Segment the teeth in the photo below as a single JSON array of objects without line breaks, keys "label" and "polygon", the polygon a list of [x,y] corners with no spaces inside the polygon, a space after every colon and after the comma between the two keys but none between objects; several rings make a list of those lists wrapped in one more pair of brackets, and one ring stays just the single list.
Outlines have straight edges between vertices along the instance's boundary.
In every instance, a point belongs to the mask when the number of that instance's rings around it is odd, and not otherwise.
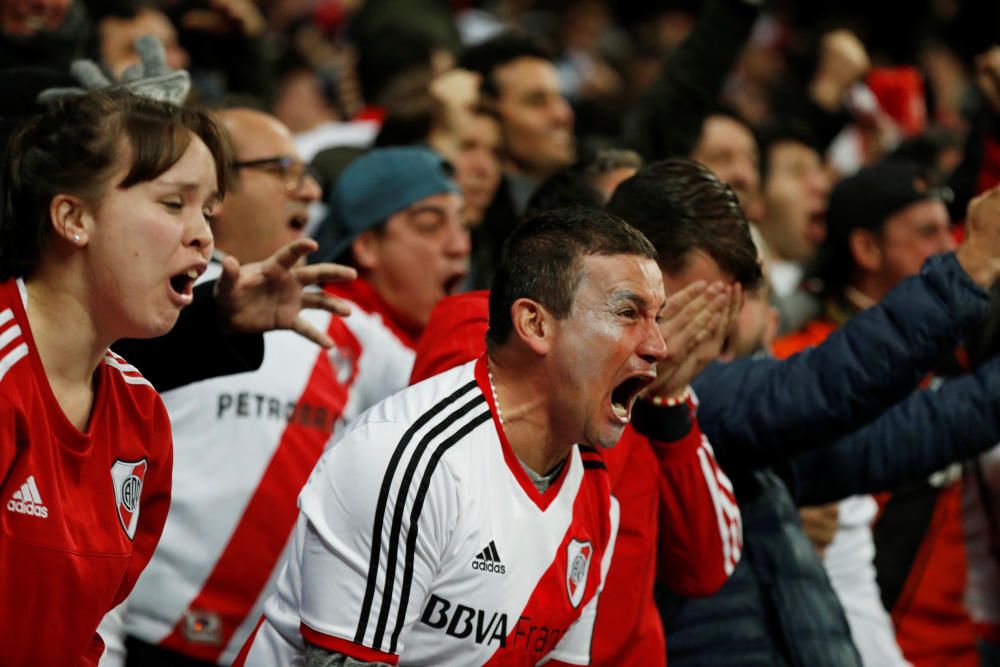
[{"label": "teeth", "polygon": [[628,416],[628,411],[626,407],[620,404],[616,403],[612,403],[612,409],[616,416],[622,419],[626,419]]},{"label": "teeth", "polygon": [[185,275],[192,280],[196,280],[199,276],[198,270],[194,269],[189,269]]}]

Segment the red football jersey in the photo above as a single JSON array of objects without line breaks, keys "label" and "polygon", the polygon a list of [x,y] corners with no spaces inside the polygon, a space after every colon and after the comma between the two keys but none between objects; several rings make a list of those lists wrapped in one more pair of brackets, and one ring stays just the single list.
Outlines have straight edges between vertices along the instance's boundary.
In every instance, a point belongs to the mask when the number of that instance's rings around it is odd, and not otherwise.
[{"label": "red football jersey", "polygon": [[172,457],[168,415],[155,390],[131,365],[109,351],[95,374],[97,386],[88,430],[81,432],[68,421],[53,395],[34,342],[23,306],[27,297],[19,280],[0,283],[0,503],[0,663],[12,665],[96,665],[104,648],[95,630],[104,615],[126,597],[153,551],[161,533],[169,506]]}]

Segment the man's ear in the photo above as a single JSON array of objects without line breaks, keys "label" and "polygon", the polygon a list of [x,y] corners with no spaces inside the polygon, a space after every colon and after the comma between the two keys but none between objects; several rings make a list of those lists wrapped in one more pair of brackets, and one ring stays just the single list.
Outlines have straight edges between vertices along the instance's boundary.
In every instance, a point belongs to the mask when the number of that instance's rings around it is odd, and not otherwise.
[{"label": "man's ear", "polygon": [[877,235],[872,231],[865,229],[854,229],[849,233],[848,244],[855,265],[862,270],[871,273],[881,270],[882,262],[882,253]]},{"label": "man's ear", "polygon": [[378,262],[378,247],[379,241],[378,232],[372,228],[363,232],[356,237],[352,243],[352,249],[357,268],[367,271],[371,271],[377,268]]},{"label": "man's ear", "polygon": [[527,298],[519,298],[511,305],[511,314],[514,332],[523,342],[537,354],[544,356],[551,349],[555,326],[555,319],[547,309],[539,303]]},{"label": "man's ear", "polygon": [[65,194],[57,194],[52,198],[49,209],[50,217],[50,222],[57,237],[61,238],[73,246],[82,247],[88,242],[92,219],[82,199],[73,195]]}]

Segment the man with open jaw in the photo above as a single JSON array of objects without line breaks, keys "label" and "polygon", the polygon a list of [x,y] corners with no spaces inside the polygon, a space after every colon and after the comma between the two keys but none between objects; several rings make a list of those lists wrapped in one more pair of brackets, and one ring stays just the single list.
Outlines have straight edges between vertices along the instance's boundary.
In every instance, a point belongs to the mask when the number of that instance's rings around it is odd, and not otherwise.
[{"label": "man with open jaw", "polygon": [[340,655],[371,663],[457,665],[512,663],[588,664],[597,601],[612,554],[619,513],[599,447],[613,447],[624,429],[637,393],[655,379],[655,364],[668,353],[657,324],[665,296],[654,249],[647,240],[622,221],[598,211],[558,210],[524,222],[509,238],[491,294],[487,355],[398,393],[373,408],[334,441],[300,496],[300,515],[287,562],[258,630],[235,664],[283,664],[303,655],[305,665],[318,665]]},{"label": "man with open jaw", "polygon": [[[615,445],[627,424],[633,403],[640,390],[655,379],[655,362],[667,353],[656,323],[665,300],[661,274],[654,260],[645,257],[591,255],[578,258],[579,281],[570,313],[563,319],[544,320],[543,313],[530,313],[534,327],[552,326],[551,338],[537,331],[529,355],[552,357],[551,364],[530,363],[516,347],[513,351],[490,344],[490,355],[499,404],[504,405],[504,429],[516,454],[527,467],[543,475],[563,461],[574,443],[607,448]],[[536,445],[543,433],[548,446],[543,458]],[[548,391],[537,391],[536,387],[548,387]]]}]

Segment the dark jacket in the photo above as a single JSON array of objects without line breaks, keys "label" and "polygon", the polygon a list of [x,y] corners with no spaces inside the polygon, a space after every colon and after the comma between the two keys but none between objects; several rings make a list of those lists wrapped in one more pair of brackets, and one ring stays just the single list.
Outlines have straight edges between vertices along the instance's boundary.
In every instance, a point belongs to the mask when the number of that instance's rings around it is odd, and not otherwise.
[{"label": "dark jacket", "polygon": [[[920,276],[905,280],[877,306],[858,315],[821,345],[784,361],[753,359],[711,365],[694,383],[703,431],[713,444],[720,465],[731,478],[744,521],[744,555],[729,582],[713,597],[692,600],[662,590],[658,599],[667,634],[669,665],[860,665],[844,615],[815,550],[801,531],[796,503],[825,501],[892,486],[908,475],[923,475],[941,467],[942,458],[970,455],[991,428],[1000,436],[1000,417],[996,414],[1000,396],[1000,366],[990,364],[973,377],[958,381],[933,401],[919,394],[906,398],[941,355],[955,345],[965,330],[986,315],[988,295],[968,278],[952,255],[930,258]],[[942,433],[959,425],[958,416],[972,414],[958,404],[979,395],[974,404],[984,432],[969,432],[964,446],[947,447],[940,444]],[[905,449],[898,446],[903,426],[918,444]],[[955,415],[947,426],[942,414]]]}]

